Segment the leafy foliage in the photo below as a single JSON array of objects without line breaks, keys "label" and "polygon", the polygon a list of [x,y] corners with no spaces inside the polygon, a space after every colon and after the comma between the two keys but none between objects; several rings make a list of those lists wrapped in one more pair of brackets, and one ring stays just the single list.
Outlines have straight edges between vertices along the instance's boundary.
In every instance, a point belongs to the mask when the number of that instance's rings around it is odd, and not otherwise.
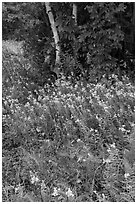
[{"label": "leafy foliage", "polygon": [[[83,77],[93,82],[100,80],[102,75],[105,74],[107,78],[109,74],[115,73],[121,77],[124,73],[131,77],[132,81],[134,81],[134,43],[135,36],[134,27],[135,27],[134,20],[134,3],[118,3],[114,2],[96,3],[89,2],[87,3],[79,2],[81,3],[76,3],[78,11],[78,20],[76,24],[72,15],[72,3],[52,3],[51,4],[60,38],[61,52],[61,71],[67,76],[72,76],[77,79]],[[55,48],[49,21],[45,9],[44,4],[40,3],[3,3],[3,38],[6,37],[6,32],[9,30],[8,25],[12,25],[13,33],[18,40],[18,35],[15,33],[19,33],[20,39],[24,41],[25,56],[30,59],[33,69],[39,70],[41,73],[44,69],[45,75],[51,70],[54,70],[55,58]],[[50,59],[45,66],[44,62],[45,56]],[[13,28],[17,18],[19,27]],[[38,77],[42,79],[42,76]]]}]

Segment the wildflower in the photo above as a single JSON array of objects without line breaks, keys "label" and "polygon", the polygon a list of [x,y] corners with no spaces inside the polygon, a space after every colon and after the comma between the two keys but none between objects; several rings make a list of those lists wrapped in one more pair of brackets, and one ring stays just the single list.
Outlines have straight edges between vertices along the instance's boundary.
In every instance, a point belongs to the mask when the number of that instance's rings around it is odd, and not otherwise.
[{"label": "wildflower", "polygon": [[123,131],[122,132],[126,131],[123,127],[119,127],[119,130]]},{"label": "wildflower", "polygon": [[113,144],[109,145],[113,148],[115,148],[116,147],[114,142]]},{"label": "wildflower", "polygon": [[108,158],[106,159],[103,158],[103,163],[111,163],[111,159]]},{"label": "wildflower", "polygon": [[76,123],[80,123],[80,120],[78,119],[75,120]]},{"label": "wildflower", "polygon": [[131,175],[129,173],[125,173],[124,176],[126,178],[127,178]]},{"label": "wildflower", "polygon": [[[58,193],[58,191],[56,187],[55,187],[54,186],[54,190],[52,194],[54,196],[60,195]],[[59,188],[59,190],[60,190],[60,189]]]},{"label": "wildflower", "polygon": [[71,197],[74,197],[74,195],[70,188],[69,187],[66,193],[67,196],[69,197],[73,196]]},{"label": "wildflower", "polygon": [[21,196],[23,193],[23,187],[19,185],[16,187],[15,188],[15,193],[20,193]]},{"label": "wildflower", "polygon": [[30,171],[31,183],[33,184],[39,181],[39,179],[34,173]]},{"label": "wildflower", "polygon": [[39,102],[42,98],[42,96],[39,95],[38,98]]}]

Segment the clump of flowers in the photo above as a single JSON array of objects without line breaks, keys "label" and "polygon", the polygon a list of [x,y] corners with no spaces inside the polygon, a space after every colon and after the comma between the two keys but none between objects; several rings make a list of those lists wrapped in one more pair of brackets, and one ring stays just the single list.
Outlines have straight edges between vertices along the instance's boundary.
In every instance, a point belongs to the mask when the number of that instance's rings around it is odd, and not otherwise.
[{"label": "clump of flowers", "polygon": [[[124,158],[124,150],[132,151],[131,140],[131,136],[134,126],[134,88],[131,83],[127,83],[127,78],[123,79],[123,82],[119,81],[115,75],[111,76],[115,79],[115,83],[107,86],[109,82],[103,81],[99,83],[95,84],[78,81],[75,85],[67,81],[63,78],[58,80],[55,87],[50,88],[45,92],[44,88],[39,90],[39,95],[37,100],[30,91],[28,94],[26,102],[21,103],[18,99],[11,97],[15,87],[12,87],[9,95],[5,95],[3,99],[4,106],[3,119],[3,154],[7,159],[7,152],[18,150],[18,163],[14,157],[8,159],[13,165],[13,167],[4,166],[4,186],[8,185],[12,185],[8,177],[16,177],[23,186],[22,190],[24,194],[28,189],[25,184],[26,180],[31,184],[33,193],[38,194],[40,201],[40,195],[36,188],[41,189],[41,184],[44,180],[48,189],[48,193],[45,198],[46,201],[64,199],[71,201],[84,200],[86,195],[90,201],[101,199],[108,201],[123,200],[123,195],[126,191],[126,187],[130,182],[127,183],[127,173],[125,170],[127,167]],[[57,182],[65,185],[65,189],[62,193],[62,188],[57,186]],[[15,175],[12,174],[17,162],[21,171],[14,170]],[[119,180],[125,184],[121,190]],[[34,168],[36,173],[33,173]],[[16,182],[14,185],[17,186]]]}]

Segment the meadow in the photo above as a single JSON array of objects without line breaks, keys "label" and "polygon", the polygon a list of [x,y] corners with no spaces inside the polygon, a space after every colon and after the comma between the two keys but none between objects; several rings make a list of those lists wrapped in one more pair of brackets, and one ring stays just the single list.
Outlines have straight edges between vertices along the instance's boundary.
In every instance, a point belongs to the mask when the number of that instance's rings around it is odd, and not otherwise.
[{"label": "meadow", "polygon": [[2,101],[3,105],[2,144],[2,196],[3,202],[90,202],[135,202],[135,122],[135,87],[125,75],[120,81],[116,75],[112,74],[108,80],[104,79],[97,83],[87,83],[81,80],[74,84],[63,76],[56,81],[55,86],[46,86],[44,89],[40,87],[36,90],[37,98],[34,94],[34,84],[29,83],[22,74],[22,70],[27,67],[31,66],[30,62],[23,56],[23,52],[21,48],[21,43],[3,41],[3,60],[2,64],[3,72],[3,96]]}]

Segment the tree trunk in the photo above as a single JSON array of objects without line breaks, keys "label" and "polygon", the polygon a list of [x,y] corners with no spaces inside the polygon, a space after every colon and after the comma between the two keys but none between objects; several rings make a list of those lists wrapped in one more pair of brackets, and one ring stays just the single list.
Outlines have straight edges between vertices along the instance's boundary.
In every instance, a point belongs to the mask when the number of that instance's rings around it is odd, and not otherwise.
[{"label": "tree trunk", "polygon": [[45,2],[46,11],[49,18],[50,24],[51,24],[51,28],[53,33],[54,43],[55,41],[56,56],[55,65],[55,69],[52,71],[55,71],[57,75],[59,74],[59,70],[58,65],[60,62],[60,50],[59,41],[59,37],[55,23],[54,17],[51,9],[50,4],[49,2]]},{"label": "tree trunk", "polygon": [[73,4],[73,9],[72,14],[75,21],[76,26],[77,24],[77,6],[74,2]]},{"label": "tree trunk", "polygon": [[[77,26],[77,7],[76,3],[71,4],[73,5],[72,16],[73,20],[74,18],[75,26]],[[76,41],[74,38],[74,42],[73,53],[75,61],[76,63],[77,61],[77,55],[76,57],[77,52],[76,49],[77,51]]]}]

